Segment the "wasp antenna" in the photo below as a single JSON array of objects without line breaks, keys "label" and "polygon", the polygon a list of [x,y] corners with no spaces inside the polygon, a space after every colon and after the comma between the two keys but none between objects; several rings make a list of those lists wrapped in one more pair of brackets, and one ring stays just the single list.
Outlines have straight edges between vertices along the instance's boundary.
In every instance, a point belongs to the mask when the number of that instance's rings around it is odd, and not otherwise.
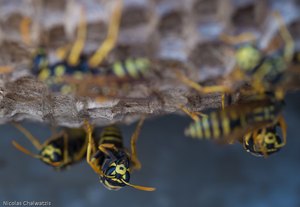
[{"label": "wasp antenna", "polygon": [[13,139],[12,143],[15,148],[24,153],[34,158],[40,159],[43,158],[39,155],[33,153],[28,150],[19,144],[15,141]]},{"label": "wasp antenna", "polygon": [[42,149],[42,145],[40,143],[37,138],[36,138],[26,129],[19,124],[14,122],[12,122],[12,125],[25,135],[28,139],[34,146],[37,150],[41,150]]},{"label": "wasp antenna", "polygon": [[139,186],[137,185],[131,184],[123,180],[121,181],[128,186],[132,187],[139,190],[148,191],[155,191],[156,189],[152,187]]}]

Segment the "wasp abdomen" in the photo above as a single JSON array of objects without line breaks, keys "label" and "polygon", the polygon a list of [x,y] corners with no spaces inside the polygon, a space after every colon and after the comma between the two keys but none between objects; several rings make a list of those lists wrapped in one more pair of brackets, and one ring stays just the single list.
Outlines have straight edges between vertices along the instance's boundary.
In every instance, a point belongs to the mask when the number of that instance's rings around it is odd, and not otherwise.
[{"label": "wasp abdomen", "polygon": [[105,127],[102,132],[100,136],[99,144],[113,144],[118,148],[123,148],[123,139],[120,131],[118,127],[113,125],[111,126]]}]

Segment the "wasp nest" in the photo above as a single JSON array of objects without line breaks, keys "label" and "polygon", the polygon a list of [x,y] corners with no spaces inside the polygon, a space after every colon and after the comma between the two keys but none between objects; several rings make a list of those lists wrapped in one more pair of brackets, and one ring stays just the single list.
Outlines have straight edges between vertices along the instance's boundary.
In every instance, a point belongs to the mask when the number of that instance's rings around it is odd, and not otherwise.
[{"label": "wasp nest", "polygon": [[[227,75],[231,72],[233,56],[226,53],[226,47],[218,37],[222,34],[238,34],[246,31],[255,34],[262,48],[267,45],[278,31],[277,23],[272,16],[272,11],[279,10],[298,47],[300,35],[300,2],[295,0],[277,1],[255,0],[124,0],[119,33],[116,45],[105,59],[110,62],[130,57],[145,57],[154,62],[156,70],[160,74],[152,78],[149,84],[138,83],[124,98],[112,98],[102,101],[94,101],[93,97],[67,95],[51,92],[43,82],[38,81],[31,73],[32,52],[42,45],[51,55],[55,54],[56,49],[73,43],[76,37],[76,33],[80,20],[80,10],[84,7],[84,14],[87,24],[87,35],[84,53],[89,54],[95,51],[105,39],[114,6],[118,1],[93,0],[87,1],[47,0],[1,0],[0,5],[0,65],[8,65],[14,68],[13,73],[1,75],[1,121],[28,119],[54,123],[59,125],[72,126],[79,126],[85,118],[98,125],[104,125],[118,121],[127,123],[136,120],[141,114],[156,115],[165,114],[178,111],[178,105],[185,105],[192,111],[199,111],[209,108],[219,107],[221,102],[220,94],[201,94],[181,83],[176,79],[174,67],[181,70],[194,81],[209,85],[231,80]],[[30,44],[25,40],[20,31],[20,23],[25,17],[31,19],[29,34]]]}]

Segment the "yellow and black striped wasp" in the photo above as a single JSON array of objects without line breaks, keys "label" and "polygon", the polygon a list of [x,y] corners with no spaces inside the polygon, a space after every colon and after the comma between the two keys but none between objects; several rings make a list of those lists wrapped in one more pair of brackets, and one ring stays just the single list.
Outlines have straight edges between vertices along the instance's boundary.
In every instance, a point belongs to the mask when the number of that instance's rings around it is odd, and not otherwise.
[{"label": "yellow and black striped wasp", "polygon": [[[108,33],[106,38],[93,55],[86,55],[82,53],[84,48],[87,30],[86,20],[84,18],[82,13],[76,40],[70,49],[68,47],[64,48],[59,48],[57,51],[60,61],[50,64],[48,58],[45,48],[39,48],[33,58],[31,69],[32,73],[37,76],[39,80],[46,82],[50,86],[53,91],[59,91],[63,93],[69,93],[76,89],[76,84],[72,83],[79,81],[82,83],[77,85],[82,85],[83,78],[85,85],[92,81],[91,78],[96,77],[93,83],[97,82],[98,85],[113,85],[114,82],[120,82],[120,79],[130,79],[130,81],[141,78],[143,78],[149,67],[149,63],[148,59],[140,57],[134,58],[128,58],[124,60],[103,64],[106,57],[116,44],[118,37],[120,21],[122,13],[123,0],[117,0],[115,3],[114,8],[108,28]],[[23,34],[24,38],[28,42],[30,19],[24,17],[24,21],[21,22],[21,33]]]},{"label": "yellow and black striped wasp", "polygon": [[[279,21],[279,33],[282,39],[285,43],[284,48],[273,51],[271,53],[267,53],[251,42],[249,43],[243,43],[255,40],[257,38],[251,33],[245,33],[238,36],[221,35],[220,40],[231,45],[239,45],[234,51],[227,50],[229,54],[235,58],[235,65],[233,71],[226,79],[231,80],[232,84],[241,81],[248,84],[253,88],[252,92],[262,94],[266,91],[274,91],[278,99],[283,99],[284,97],[285,91],[281,84],[284,79],[285,81],[287,70],[292,61],[295,52],[294,49],[294,42],[289,32],[285,26],[280,14],[276,12],[274,14],[275,19]],[[181,71],[176,71],[178,79],[183,83],[203,94],[220,92],[221,93],[231,93],[235,90],[231,84],[227,80],[227,84],[223,85],[203,86],[187,77]],[[272,48],[271,45],[267,49]],[[224,101],[222,98],[222,105]]]},{"label": "yellow and black striped wasp", "polygon": [[[278,100],[273,96],[263,96],[256,99],[251,99],[227,107],[221,110],[213,111],[209,113],[201,119],[193,114],[188,114],[195,120],[185,131],[185,135],[200,139],[212,139],[232,143],[237,140],[241,141],[245,147],[245,148],[254,153],[266,155],[270,154],[271,151],[276,151],[276,148],[280,148],[285,145],[286,139],[286,125],[282,115],[283,101]],[[276,139],[272,140],[274,145],[268,145],[270,141],[268,136],[272,133],[277,139],[276,130],[276,126],[278,123],[281,128],[284,140],[281,141]]]},{"label": "yellow and black striped wasp", "polygon": [[91,125],[87,122],[85,122],[87,132],[89,141],[87,151],[87,162],[96,173],[100,176],[100,180],[107,189],[112,190],[118,190],[125,186],[130,186],[137,189],[147,191],[154,191],[156,188],[140,186],[129,183],[130,179],[130,174],[133,170],[141,168],[141,165],[137,157],[136,144],[144,118],[142,118],[139,122],[136,129],[133,134],[131,138],[131,153],[126,149],[124,147],[121,133],[118,127],[114,125],[108,126],[104,128],[102,133],[98,142],[98,147],[96,147],[92,134],[93,129]]},{"label": "yellow and black striped wasp", "polygon": [[230,76],[234,79],[244,80],[252,86],[254,91],[262,94],[267,91],[274,91],[278,99],[284,99],[285,92],[281,84],[287,77],[286,75],[289,67],[292,64],[295,53],[295,47],[293,39],[286,26],[281,16],[277,11],[272,14],[279,24],[279,33],[284,43],[284,47],[279,49],[274,50],[273,48],[276,42],[272,41],[266,49],[260,49],[257,45],[250,41],[245,44],[245,40],[254,40],[254,35],[249,33],[245,33],[235,37],[226,35],[221,35],[220,39],[224,42],[235,45],[237,45],[237,49],[233,52],[234,54],[236,64],[235,68]]},{"label": "yellow and black striped wasp", "polygon": [[13,146],[22,152],[30,156],[41,160],[46,164],[51,166],[58,170],[64,169],[65,168],[84,159],[86,155],[87,148],[88,142],[85,130],[81,128],[65,128],[60,132],[56,134],[48,139],[42,144],[26,129],[19,124],[13,123],[14,126],[24,134],[33,145],[39,152],[38,154],[34,154],[19,144],[15,141],[12,142]]}]

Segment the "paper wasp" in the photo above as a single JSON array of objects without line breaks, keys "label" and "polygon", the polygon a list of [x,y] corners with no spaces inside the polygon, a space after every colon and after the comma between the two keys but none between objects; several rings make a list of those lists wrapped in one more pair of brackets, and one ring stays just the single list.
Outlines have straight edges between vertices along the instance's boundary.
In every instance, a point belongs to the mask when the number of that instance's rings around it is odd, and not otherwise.
[{"label": "paper wasp", "polygon": [[281,16],[278,12],[274,12],[273,15],[279,24],[279,33],[284,43],[285,43],[283,48],[269,51],[266,51],[272,49],[272,43],[265,49],[261,49],[255,44],[251,42],[244,44],[245,40],[253,41],[255,36],[249,33],[245,33],[235,37],[225,35],[221,35],[220,39],[224,42],[235,45],[237,45],[237,49],[234,51],[234,55],[236,63],[236,67],[230,75],[234,79],[244,80],[252,86],[254,91],[262,94],[266,91],[274,91],[277,98],[283,100],[285,92],[281,84],[287,77],[287,71],[292,62],[295,55],[295,47],[293,39],[286,26]]},{"label": "paper wasp", "polygon": [[274,16],[279,23],[279,33],[285,44],[284,48],[270,53],[265,52],[257,46],[251,43],[240,44],[247,41],[252,41],[256,39],[253,33],[245,33],[238,36],[221,35],[220,40],[231,45],[239,44],[240,48],[239,46],[235,51],[225,50],[235,58],[235,66],[232,73],[225,77],[226,79],[232,81],[231,85],[228,80],[226,85],[222,85],[202,86],[198,83],[192,80],[179,71],[176,71],[178,79],[183,83],[203,94],[220,92],[221,93],[232,93],[236,90],[232,83],[241,82],[248,84],[253,88],[252,92],[262,94],[266,91],[274,91],[276,95],[277,99],[283,99],[285,92],[281,84],[286,77],[286,72],[292,61],[294,54],[294,42],[289,32],[285,26],[280,14],[275,12]]},{"label": "paper wasp", "polygon": [[58,170],[64,169],[66,167],[82,160],[86,156],[86,152],[88,143],[86,136],[85,130],[81,128],[65,128],[60,132],[56,134],[48,139],[42,144],[26,129],[19,124],[13,123],[14,126],[24,134],[33,145],[39,152],[38,154],[34,154],[19,144],[15,141],[12,142],[13,146],[22,152],[30,156],[41,160],[46,164],[51,166]]},{"label": "paper wasp", "polygon": [[[185,130],[185,134],[194,138],[203,139],[224,139],[229,142],[240,139],[242,137],[247,133],[254,132],[262,128],[274,125],[278,122],[282,123],[281,126],[285,126],[281,113],[283,106],[283,101],[280,101],[273,97],[266,97],[261,99],[253,99],[226,107],[226,108],[208,113],[207,116],[200,119],[196,116],[192,115],[194,122]],[[282,129],[285,131],[285,128]]]},{"label": "paper wasp", "polygon": [[129,183],[130,179],[130,174],[133,170],[140,169],[141,165],[137,157],[136,144],[144,118],[142,118],[137,125],[136,129],[133,134],[131,138],[131,153],[129,153],[127,149],[124,148],[123,143],[122,136],[120,130],[114,125],[108,126],[104,128],[96,148],[94,139],[92,136],[92,127],[86,120],[85,124],[88,136],[87,161],[87,162],[95,172],[99,175],[100,179],[104,186],[110,190],[118,190],[125,186],[130,186],[137,189],[147,191],[154,191],[156,188],[140,186]]},{"label": "paper wasp", "polygon": [[[71,84],[77,81],[87,80],[86,77],[91,80],[91,77],[100,77],[106,83],[108,82],[112,85],[111,81],[119,83],[121,78],[123,82],[129,78],[132,82],[132,79],[137,79],[143,77],[149,68],[149,61],[146,59],[141,57],[133,58],[129,58],[111,63],[103,63],[107,55],[114,47],[117,41],[122,10],[123,0],[117,0],[109,25],[107,37],[94,54],[90,55],[81,54],[84,48],[87,30],[86,20],[83,17],[83,13],[81,16],[81,21],[79,25],[76,41],[71,48],[60,48],[56,51],[61,61],[49,64],[48,56],[44,48],[39,48],[33,58],[32,65],[32,73],[37,76],[39,80],[47,83],[53,91],[58,91],[64,93],[68,93],[73,92],[77,89],[76,84]],[[21,25],[21,30],[25,40],[28,39],[28,34],[29,30],[28,28],[30,20],[25,18]]]}]

